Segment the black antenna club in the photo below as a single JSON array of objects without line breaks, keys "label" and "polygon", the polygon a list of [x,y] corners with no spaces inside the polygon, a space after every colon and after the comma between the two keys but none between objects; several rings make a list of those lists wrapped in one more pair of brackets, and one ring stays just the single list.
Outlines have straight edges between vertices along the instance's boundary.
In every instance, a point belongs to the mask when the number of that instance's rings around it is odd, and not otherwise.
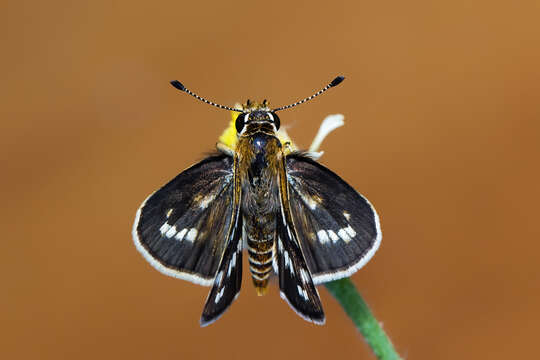
[{"label": "black antenna club", "polygon": [[325,87],[314,94],[308,97],[289,105],[277,108],[272,110],[273,112],[280,111],[286,109],[288,109],[306,102],[309,101],[323,93],[327,90],[340,84],[345,78],[342,76],[338,76],[334,79],[327,85]]}]

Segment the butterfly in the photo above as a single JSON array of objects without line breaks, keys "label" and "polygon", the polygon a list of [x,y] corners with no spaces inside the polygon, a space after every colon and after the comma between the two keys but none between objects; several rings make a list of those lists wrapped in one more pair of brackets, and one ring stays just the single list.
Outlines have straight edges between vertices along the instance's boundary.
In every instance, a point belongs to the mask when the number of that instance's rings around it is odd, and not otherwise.
[{"label": "butterfly", "polygon": [[174,87],[208,104],[239,113],[235,121],[236,141],[234,149],[220,144],[218,151],[185,170],[146,199],[137,211],[132,233],[136,247],[148,262],[162,273],[211,288],[200,319],[201,326],[206,326],[219,318],[237,297],[241,288],[243,255],[247,255],[252,281],[258,295],[264,295],[268,290],[270,276],[277,275],[281,297],[304,319],[317,324],[324,324],[325,317],[316,285],[350,276],[368,262],[380,245],[381,233],[378,215],[370,202],[334,173],[316,161],[316,154],[291,150],[288,143],[280,140],[277,135],[280,125],[280,118],[276,113],[308,101],[341,83],[344,78],[339,76],[312,96],[286,106],[271,109],[266,100],[261,103],[249,101],[240,109],[219,105],[197,95],[176,80],[171,82]]}]

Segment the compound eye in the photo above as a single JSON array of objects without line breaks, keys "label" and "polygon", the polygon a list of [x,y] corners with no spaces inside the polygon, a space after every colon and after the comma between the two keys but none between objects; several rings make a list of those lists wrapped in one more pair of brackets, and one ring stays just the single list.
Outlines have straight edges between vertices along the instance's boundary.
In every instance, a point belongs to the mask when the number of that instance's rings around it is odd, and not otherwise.
[{"label": "compound eye", "polygon": [[276,127],[276,131],[279,130],[280,126],[280,119],[278,115],[273,112],[271,114],[273,118],[275,127]]},{"label": "compound eye", "polygon": [[235,125],[236,127],[237,133],[241,133],[244,127],[245,123],[246,113],[242,113],[237,117]]}]

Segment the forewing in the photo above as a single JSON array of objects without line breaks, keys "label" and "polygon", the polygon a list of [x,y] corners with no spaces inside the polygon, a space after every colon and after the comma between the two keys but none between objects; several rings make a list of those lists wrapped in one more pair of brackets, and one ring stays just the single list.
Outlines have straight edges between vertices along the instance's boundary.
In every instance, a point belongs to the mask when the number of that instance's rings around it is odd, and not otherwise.
[{"label": "forewing", "polygon": [[318,284],[350,276],[368,262],[379,247],[382,236],[378,216],[375,210],[367,200],[333,172],[311,159],[300,154],[290,154],[287,158],[287,173],[291,210],[299,241],[315,283]]},{"label": "forewing", "polygon": [[224,253],[232,216],[233,172],[233,159],[225,155],[216,155],[209,157],[187,169],[146,199],[138,210],[133,228],[133,237],[136,247],[155,268],[164,274],[207,286],[212,285],[219,264]]}]

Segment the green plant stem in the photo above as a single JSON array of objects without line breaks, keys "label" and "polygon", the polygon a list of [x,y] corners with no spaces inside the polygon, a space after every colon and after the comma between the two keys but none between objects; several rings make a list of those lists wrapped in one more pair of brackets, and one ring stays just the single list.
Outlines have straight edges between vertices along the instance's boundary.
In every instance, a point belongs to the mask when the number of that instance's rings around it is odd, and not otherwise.
[{"label": "green plant stem", "polygon": [[391,342],[380,325],[371,312],[368,306],[354,285],[349,278],[345,278],[339,280],[327,283],[325,285],[331,294],[336,298],[343,308],[346,313],[353,322],[375,354],[378,359],[387,360],[400,359]]}]

